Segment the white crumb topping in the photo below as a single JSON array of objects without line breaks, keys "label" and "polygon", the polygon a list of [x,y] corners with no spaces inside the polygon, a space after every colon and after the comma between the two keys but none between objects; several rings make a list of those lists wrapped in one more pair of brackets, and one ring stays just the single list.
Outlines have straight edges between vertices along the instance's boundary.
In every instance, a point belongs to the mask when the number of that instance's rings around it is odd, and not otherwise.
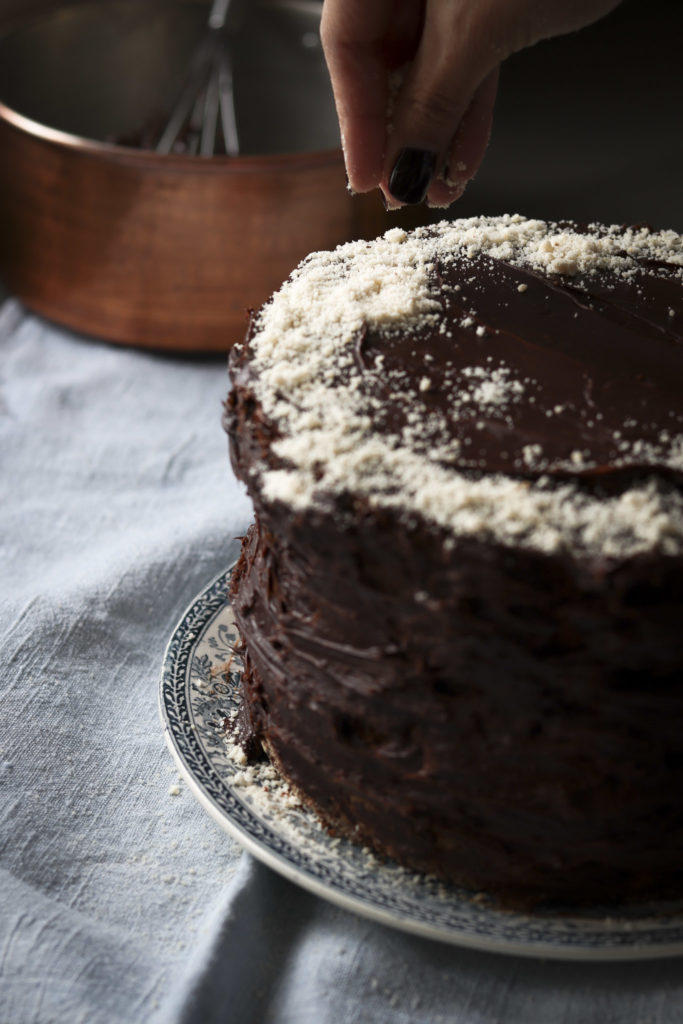
[{"label": "white crumb topping", "polygon": [[[683,498],[646,482],[616,497],[600,499],[581,493],[575,485],[552,486],[544,477],[533,483],[499,474],[473,480],[446,463],[459,455],[459,441],[438,440],[438,415],[410,408],[411,396],[391,391],[391,398],[406,399],[406,425],[394,433],[374,429],[375,410],[361,393],[362,375],[357,363],[357,347],[365,327],[387,333],[427,325],[442,331],[435,264],[482,253],[544,273],[589,275],[603,268],[628,280],[637,273],[637,258],[664,262],[683,281],[682,237],[675,233],[590,225],[586,234],[516,215],[455,221],[408,233],[397,227],[373,242],[353,242],[330,252],[312,253],[259,314],[251,341],[256,395],[282,435],[272,449],[288,468],[259,467],[263,496],[297,510],[326,505],[330,495],[348,492],[364,495],[371,505],[417,513],[458,537],[472,535],[547,552],[578,546],[587,553],[618,557],[656,548],[669,555],[683,551]],[[535,400],[526,381],[514,379],[507,368],[474,366],[461,370],[456,405],[474,402],[479,410]],[[666,437],[668,465],[683,469],[683,436]],[[543,455],[542,445],[526,445],[518,455],[521,463],[536,469]],[[419,379],[418,388],[428,402],[434,379],[429,371]],[[589,454],[576,449],[568,460],[575,468],[590,464]],[[463,328],[476,325],[476,309],[460,321]],[[366,372],[382,375],[382,356]],[[431,423],[435,432],[429,444],[424,441]],[[644,457],[662,456],[643,447]],[[471,335],[482,338],[486,332],[478,327]],[[562,405],[546,413],[561,415]]]},{"label": "white crumb topping", "polygon": [[[232,786],[240,792],[251,806],[262,811],[267,811],[275,799],[284,809],[300,809],[301,799],[270,762],[253,765],[247,765],[233,774],[231,780]],[[239,759],[237,763],[246,764],[246,757],[243,761],[239,754],[240,748],[230,744],[227,755],[235,760],[235,754]]]}]

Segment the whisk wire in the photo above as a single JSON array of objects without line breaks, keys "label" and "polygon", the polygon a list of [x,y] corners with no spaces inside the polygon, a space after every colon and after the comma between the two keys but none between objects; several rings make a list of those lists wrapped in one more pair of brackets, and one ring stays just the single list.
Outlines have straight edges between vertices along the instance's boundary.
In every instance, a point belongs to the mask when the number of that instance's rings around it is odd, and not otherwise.
[{"label": "whisk wire", "polygon": [[232,71],[227,54],[223,53],[218,72],[219,94],[221,121],[225,148],[227,156],[235,156],[239,154],[239,141],[236,122]]},{"label": "whisk wire", "polygon": [[232,0],[214,0],[210,13],[208,23],[210,28],[215,29],[220,29],[224,27],[226,22],[229,7]]},{"label": "whisk wire", "polygon": [[186,152],[196,152],[198,147],[200,156],[210,157],[215,154],[219,122],[221,129],[225,153],[230,156],[239,155],[239,140],[236,120],[232,69],[226,28],[231,0],[214,0],[208,19],[209,31],[190,61],[181,91],[155,147],[158,153],[171,154],[180,144]]},{"label": "whisk wire", "polygon": [[215,150],[216,133],[219,111],[219,101],[218,78],[217,73],[212,72],[209,78],[204,99],[204,109],[200,148],[200,155],[205,157],[212,156]]}]

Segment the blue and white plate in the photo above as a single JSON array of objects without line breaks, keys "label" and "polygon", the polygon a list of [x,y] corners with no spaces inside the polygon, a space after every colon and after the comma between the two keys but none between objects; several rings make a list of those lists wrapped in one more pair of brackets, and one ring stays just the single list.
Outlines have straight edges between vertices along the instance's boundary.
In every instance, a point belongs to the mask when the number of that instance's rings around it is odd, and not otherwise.
[{"label": "blue and white plate", "polygon": [[208,813],[254,856],[295,883],[347,909],[387,924],[428,938],[489,951],[565,959],[606,960],[652,958],[683,954],[683,904],[644,908],[596,909],[581,915],[542,913],[525,915],[492,907],[483,894],[475,894],[381,861],[369,851],[345,840],[329,837],[313,814],[303,808],[270,766],[256,770],[240,762],[226,737],[225,724],[238,710],[241,665],[234,652],[238,634],[228,597],[230,569],[215,579],[192,603],[175,629],[165,655],[160,690],[160,710],[166,738],[183,777]]}]

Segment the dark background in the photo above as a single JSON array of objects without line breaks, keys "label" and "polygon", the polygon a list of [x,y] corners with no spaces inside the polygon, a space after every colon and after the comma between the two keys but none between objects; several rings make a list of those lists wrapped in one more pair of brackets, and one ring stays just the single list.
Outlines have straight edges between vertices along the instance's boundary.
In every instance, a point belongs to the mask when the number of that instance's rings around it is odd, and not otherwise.
[{"label": "dark background", "polygon": [[683,3],[659,0],[628,0],[600,22],[570,35],[546,41],[510,58],[503,66],[491,140],[484,163],[462,199],[451,208],[451,215],[459,217],[481,214],[520,213],[528,216],[558,219],[597,220],[608,223],[648,223],[655,227],[683,231],[683,142],[682,123],[683,91]]}]

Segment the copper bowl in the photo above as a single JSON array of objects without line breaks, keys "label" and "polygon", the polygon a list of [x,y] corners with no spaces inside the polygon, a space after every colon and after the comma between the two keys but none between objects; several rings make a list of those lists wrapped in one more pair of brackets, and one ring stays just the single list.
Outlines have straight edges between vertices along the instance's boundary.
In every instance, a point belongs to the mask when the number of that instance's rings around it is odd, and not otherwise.
[{"label": "copper bowl", "polygon": [[209,5],[199,0],[84,0],[35,11],[29,19],[7,23],[0,39],[0,271],[7,289],[40,314],[80,332],[117,342],[171,350],[222,352],[243,336],[247,310],[262,303],[307,253],[354,238],[373,237],[398,221],[386,214],[377,196],[351,198],[347,193],[332,98],[317,35],[321,4],[298,0],[249,0],[248,13],[235,52],[235,106],[244,156],[167,155],[118,143],[169,105],[180,75],[206,29]]}]

